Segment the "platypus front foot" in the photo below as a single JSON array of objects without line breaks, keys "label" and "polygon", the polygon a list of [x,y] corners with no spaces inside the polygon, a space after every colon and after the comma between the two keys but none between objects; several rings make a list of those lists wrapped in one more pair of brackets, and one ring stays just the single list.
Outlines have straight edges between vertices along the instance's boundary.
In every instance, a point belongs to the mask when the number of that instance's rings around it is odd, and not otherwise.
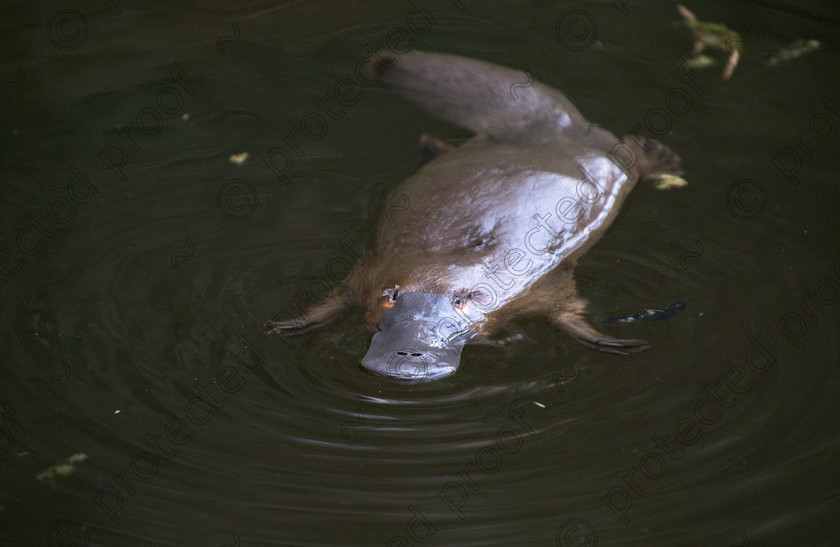
[{"label": "platypus front foot", "polygon": [[301,334],[310,330],[324,326],[337,320],[350,304],[350,293],[344,286],[338,286],[332,290],[324,302],[304,309],[300,316],[290,319],[280,321],[270,320],[262,321],[261,326],[269,333],[275,333],[285,335]]},{"label": "platypus front foot", "polygon": [[302,333],[306,328],[306,324],[304,320],[300,319],[293,319],[291,320],[280,321],[266,320],[261,323],[262,328],[268,333],[272,333],[288,335]]},{"label": "platypus front foot", "polygon": [[652,347],[647,341],[639,339],[618,339],[608,336],[601,336],[595,339],[577,338],[578,342],[589,348],[604,352],[625,355],[644,351]]},{"label": "platypus front foot", "polygon": [[304,314],[302,316],[282,321],[268,320],[263,321],[261,325],[267,334],[279,334],[287,336],[302,334],[315,329],[323,327],[333,322],[337,318],[334,316],[328,316],[316,317],[310,314]]},{"label": "platypus front foot", "polygon": [[646,341],[638,339],[619,339],[600,333],[587,323],[579,312],[563,312],[552,318],[552,322],[559,328],[573,337],[586,347],[600,351],[623,355],[640,352],[648,349],[652,346]]}]

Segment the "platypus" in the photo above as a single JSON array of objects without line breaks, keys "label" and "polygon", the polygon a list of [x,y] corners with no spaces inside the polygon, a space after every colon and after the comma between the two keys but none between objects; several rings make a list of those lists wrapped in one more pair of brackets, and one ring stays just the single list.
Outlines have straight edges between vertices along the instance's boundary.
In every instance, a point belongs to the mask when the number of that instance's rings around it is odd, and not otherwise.
[{"label": "platypus", "polygon": [[284,321],[266,321],[264,327],[273,332],[291,334],[335,321],[347,307],[360,302],[374,334],[362,366],[375,373],[413,382],[445,377],[457,369],[464,344],[489,339],[510,319],[526,315],[542,316],[589,348],[625,355],[651,347],[640,339],[618,339],[595,330],[584,317],[585,302],[577,295],[573,273],[579,257],[596,242],[613,221],[637,181],[663,174],[682,174],[679,157],[658,141],[632,136],[619,140],[603,128],[590,124],[562,93],[533,79],[524,72],[458,56],[416,51],[399,54],[383,50],[369,58],[368,69],[407,101],[476,134],[457,149],[427,135],[420,142],[437,156],[392,191],[404,209],[381,218],[377,235],[368,254],[342,284],[335,287],[323,303],[306,309],[301,317]]}]

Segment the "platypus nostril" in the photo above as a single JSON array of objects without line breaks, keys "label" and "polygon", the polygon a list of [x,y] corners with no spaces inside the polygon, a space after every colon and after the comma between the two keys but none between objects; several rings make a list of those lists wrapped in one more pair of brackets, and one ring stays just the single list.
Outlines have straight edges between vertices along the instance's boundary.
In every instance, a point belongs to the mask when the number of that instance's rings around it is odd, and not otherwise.
[{"label": "platypus nostril", "polygon": [[402,351],[398,351],[397,354],[402,356],[406,356],[408,355],[407,352]]},{"label": "platypus nostril", "polygon": [[411,355],[415,357],[418,357],[424,355],[421,353],[412,353]]}]

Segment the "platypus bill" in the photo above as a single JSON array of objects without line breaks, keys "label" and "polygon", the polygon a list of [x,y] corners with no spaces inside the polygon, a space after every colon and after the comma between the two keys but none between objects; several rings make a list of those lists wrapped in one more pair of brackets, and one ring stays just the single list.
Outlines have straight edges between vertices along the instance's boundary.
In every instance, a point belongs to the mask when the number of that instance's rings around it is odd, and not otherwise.
[{"label": "platypus bill", "polygon": [[588,347],[624,355],[650,348],[646,341],[619,339],[598,332],[583,318],[584,302],[577,296],[573,274],[578,258],[597,241],[613,220],[637,181],[662,174],[681,174],[679,157],[661,143],[639,137],[616,138],[610,133],[589,123],[562,93],[538,82],[522,87],[531,78],[523,72],[452,55],[412,52],[399,55],[383,51],[371,57],[369,69],[407,100],[429,112],[474,132],[477,136],[455,149],[430,136],[420,141],[437,156],[393,191],[408,208],[381,220],[373,249],[323,303],[307,309],[300,318],[265,322],[266,329],[288,335],[332,322],[353,303],[364,305],[366,321],[376,332],[361,364],[370,371],[411,383],[450,375],[458,368],[462,347],[470,341],[486,340],[511,318],[526,315],[541,315]]}]

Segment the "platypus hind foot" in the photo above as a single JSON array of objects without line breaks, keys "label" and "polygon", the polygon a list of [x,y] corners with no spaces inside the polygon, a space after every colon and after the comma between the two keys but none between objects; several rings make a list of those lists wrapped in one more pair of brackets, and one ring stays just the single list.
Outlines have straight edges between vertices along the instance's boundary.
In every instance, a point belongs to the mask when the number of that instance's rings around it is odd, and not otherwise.
[{"label": "platypus hind foot", "polygon": [[681,161],[678,155],[662,143],[653,139],[632,135],[628,135],[623,138],[624,144],[629,146],[633,149],[637,159],[633,165],[642,180],[656,177],[662,175],[682,175]]},{"label": "platypus hind foot", "polygon": [[423,134],[420,138],[420,144],[422,148],[436,157],[442,154],[455,150],[455,147],[452,146],[445,143],[438,138],[428,134]]}]

